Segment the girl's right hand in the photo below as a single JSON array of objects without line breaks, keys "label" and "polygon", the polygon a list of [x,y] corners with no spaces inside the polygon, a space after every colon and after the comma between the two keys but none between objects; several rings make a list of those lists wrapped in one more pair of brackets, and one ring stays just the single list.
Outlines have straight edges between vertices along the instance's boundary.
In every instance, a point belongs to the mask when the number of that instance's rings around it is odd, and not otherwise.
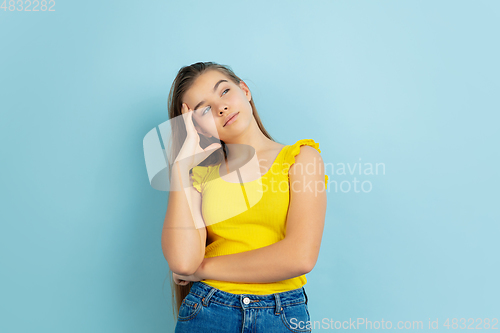
[{"label": "girl's right hand", "polygon": [[182,105],[182,115],[186,128],[187,136],[175,160],[175,162],[182,161],[182,167],[189,170],[196,166],[216,150],[221,147],[221,143],[213,143],[204,149],[199,145],[200,139],[199,135],[194,125],[192,117],[193,117],[193,112],[184,102]]}]

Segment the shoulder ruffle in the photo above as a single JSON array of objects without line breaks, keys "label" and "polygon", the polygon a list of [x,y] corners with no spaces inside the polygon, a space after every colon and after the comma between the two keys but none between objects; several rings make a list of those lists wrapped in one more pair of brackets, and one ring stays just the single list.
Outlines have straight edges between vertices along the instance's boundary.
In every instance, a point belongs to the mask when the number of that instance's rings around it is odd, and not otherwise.
[{"label": "shoulder ruffle", "polygon": [[[290,167],[295,163],[295,156],[297,156],[300,152],[300,147],[306,145],[310,146],[314,148],[320,153],[322,152],[319,148],[319,143],[317,143],[312,139],[303,139],[298,141],[290,147],[288,152],[285,157],[284,170],[284,174],[288,175]],[[326,176],[325,174],[325,189],[327,188],[328,178],[327,174]]]},{"label": "shoulder ruffle", "polygon": [[209,171],[210,167],[211,166],[197,166],[192,169],[191,177],[193,181],[193,186],[197,191],[201,193],[202,191],[202,184],[205,178]]}]

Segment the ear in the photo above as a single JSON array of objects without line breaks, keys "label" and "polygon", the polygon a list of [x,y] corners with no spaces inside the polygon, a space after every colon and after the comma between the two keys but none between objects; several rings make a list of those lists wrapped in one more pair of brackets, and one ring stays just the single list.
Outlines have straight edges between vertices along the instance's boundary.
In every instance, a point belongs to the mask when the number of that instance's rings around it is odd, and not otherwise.
[{"label": "ear", "polygon": [[247,85],[246,84],[242,79],[239,84],[240,87],[244,92],[247,97],[248,101],[250,102],[252,97],[251,98],[251,93]]}]

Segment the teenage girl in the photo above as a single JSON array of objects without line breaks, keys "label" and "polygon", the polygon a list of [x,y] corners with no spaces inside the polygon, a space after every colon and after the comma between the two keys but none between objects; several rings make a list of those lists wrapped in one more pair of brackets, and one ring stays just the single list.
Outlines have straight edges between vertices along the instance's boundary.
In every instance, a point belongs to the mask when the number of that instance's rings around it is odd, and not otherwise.
[{"label": "teenage girl", "polygon": [[171,189],[162,235],[162,249],[172,274],[176,322],[175,332],[239,332],[311,332],[308,301],[304,286],[307,281],[305,275],[313,269],[319,254],[326,210],[326,187],[328,176],[324,175],[323,164],[318,143],[311,139],[302,139],[291,145],[284,145],[277,142],[268,134],[259,117],[249,88],[229,67],[210,62],[200,62],[180,69],[173,83],[169,96],[169,118],[183,121],[172,123],[173,142],[172,151],[176,158],[170,169]]}]

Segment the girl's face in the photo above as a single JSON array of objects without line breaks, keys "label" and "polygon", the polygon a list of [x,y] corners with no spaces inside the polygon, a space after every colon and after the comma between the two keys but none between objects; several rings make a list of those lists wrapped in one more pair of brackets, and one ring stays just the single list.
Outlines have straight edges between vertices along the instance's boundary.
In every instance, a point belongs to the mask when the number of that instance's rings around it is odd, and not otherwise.
[{"label": "girl's face", "polygon": [[[187,104],[189,109],[193,110],[193,121],[198,132],[208,138],[213,136],[225,142],[229,142],[235,137],[249,127],[253,116],[252,108],[250,104],[251,94],[246,84],[242,81],[237,85],[223,74],[217,70],[209,70],[197,78],[192,86],[184,95],[183,102]],[[230,124],[226,125],[227,117],[234,113],[238,113],[237,118],[233,120]]]}]

